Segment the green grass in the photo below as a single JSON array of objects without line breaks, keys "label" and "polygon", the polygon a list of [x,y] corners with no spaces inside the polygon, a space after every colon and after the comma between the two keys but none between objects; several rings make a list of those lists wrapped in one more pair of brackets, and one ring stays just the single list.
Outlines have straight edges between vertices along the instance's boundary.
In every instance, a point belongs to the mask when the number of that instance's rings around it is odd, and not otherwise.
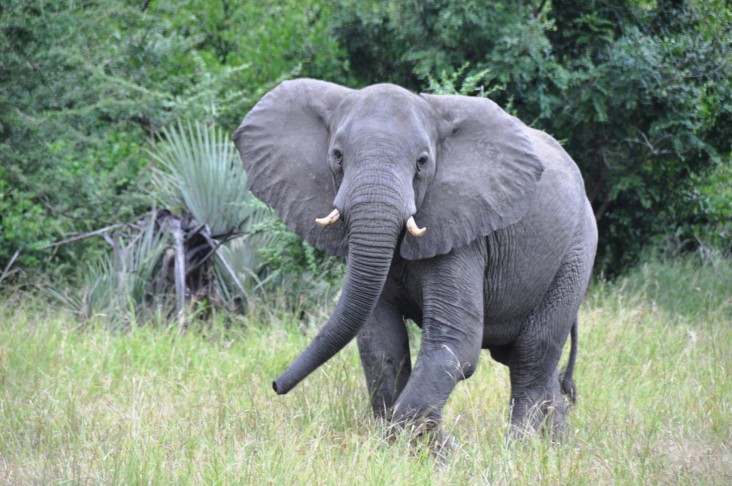
[{"label": "green grass", "polygon": [[307,342],[290,317],[218,318],[184,334],[160,325],[144,325],[119,334],[99,326],[80,327],[72,316],[56,310],[37,308],[37,302],[21,303],[21,294],[4,299],[0,316],[0,483],[19,484],[87,483],[92,484],[538,484],[732,484],[732,261],[701,267],[685,259],[674,263],[644,265],[621,281],[593,286],[581,312],[580,353],[576,377],[580,396],[570,416],[571,437],[560,447],[540,438],[506,446],[509,389],[506,369],[484,354],[476,375],[458,386],[445,409],[444,427],[457,444],[446,459],[435,460],[425,447],[410,445],[404,435],[390,442],[379,423],[371,419],[357,352],[353,343],[284,398],[273,394],[270,382]]}]

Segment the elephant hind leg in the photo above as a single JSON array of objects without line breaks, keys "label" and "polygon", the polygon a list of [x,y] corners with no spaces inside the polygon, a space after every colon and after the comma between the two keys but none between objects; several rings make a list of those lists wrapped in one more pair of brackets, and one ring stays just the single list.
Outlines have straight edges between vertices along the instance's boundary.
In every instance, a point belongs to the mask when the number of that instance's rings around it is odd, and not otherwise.
[{"label": "elephant hind leg", "polygon": [[[563,395],[568,395],[570,399],[577,394],[572,377],[577,349],[576,330],[577,314],[589,277],[589,272],[584,272],[581,255],[574,254],[568,256],[556,275],[550,288],[542,301],[530,314],[524,323],[520,334],[512,348],[509,362],[512,401],[511,420],[513,437],[524,435],[527,431],[536,432],[544,424],[555,438],[561,437],[566,426],[568,402]],[[573,344],[567,369],[560,381],[558,370],[560,357],[570,331],[573,335]]]},{"label": "elephant hind leg", "polygon": [[526,391],[520,392],[514,392],[512,386],[511,423],[510,438],[520,438],[536,433],[544,428],[554,438],[559,438],[563,435],[566,425],[567,404],[561,396],[556,370],[546,384],[537,384]]},{"label": "elephant hind leg", "polygon": [[357,336],[357,341],[361,360],[365,375],[373,411],[376,417],[390,419],[394,403],[406,384],[411,374],[411,363],[407,330],[402,316],[395,307],[380,301],[374,312]]}]

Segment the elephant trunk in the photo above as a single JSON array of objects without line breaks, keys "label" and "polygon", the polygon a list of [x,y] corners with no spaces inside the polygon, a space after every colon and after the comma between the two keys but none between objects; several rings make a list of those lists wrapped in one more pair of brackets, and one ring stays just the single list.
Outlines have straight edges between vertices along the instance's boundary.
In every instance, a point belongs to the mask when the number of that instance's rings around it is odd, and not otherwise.
[{"label": "elephant trunk", "polygon": [[346,222],[349,230],[348,269],[342,293],[334,312],[315,338],[307,347],[273,383],[273,389],[279,394],[285,394],[289,391],[309,374],[333,356],[355,337],[373,311],[383,289],[391,264],[398,238],[403,226],[401,213],[395,204],[385,204],[383,199],[378,203],[358,203],[346,211]]}]

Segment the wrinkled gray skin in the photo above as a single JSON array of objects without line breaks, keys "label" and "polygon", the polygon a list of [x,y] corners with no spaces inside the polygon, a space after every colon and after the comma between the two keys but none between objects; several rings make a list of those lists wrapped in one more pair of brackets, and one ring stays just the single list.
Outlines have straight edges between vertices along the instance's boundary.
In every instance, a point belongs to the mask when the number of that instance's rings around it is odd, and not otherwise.
[{"label": "wrinkled gray skin", "polygon": [[[597,240],[596,226],[577,166],[553,138],[522,123],[489,100],[457,96],[417,95],[393,85],[383,84],[355,90],[320,81],[306,79],[284,82],[268,94],[249,113],[233,136],[247,170],[251,192],[275,209],[284,222],[313,245],[329,253],[347,257],[348,270],[341,297],[333,313],[316,338],[272,384],[277,393],[284,394],[356,337],[374,412],[398,423],[419,419],[420,424],[437,425],[445,403],[457,382],[474,374],[481,349],[488,349],[492,357],[510,368],[513,433],[537,429],[548,415],[552,432],[562,431],[567,405],[561,392],[574,397],[572,375],[576,354],[577,312],[590,278]],[[405,317],[422,327],[422,342],[415,366],[411,366]],[[571,332],[573,338],[569,365],[562,379],[557,372],[561,351]],[[412,215],[427,234],[418,238],[405,231],[405,221]],[[342,219],[322,229],[313,220],[328,215],[336,207]]]}]

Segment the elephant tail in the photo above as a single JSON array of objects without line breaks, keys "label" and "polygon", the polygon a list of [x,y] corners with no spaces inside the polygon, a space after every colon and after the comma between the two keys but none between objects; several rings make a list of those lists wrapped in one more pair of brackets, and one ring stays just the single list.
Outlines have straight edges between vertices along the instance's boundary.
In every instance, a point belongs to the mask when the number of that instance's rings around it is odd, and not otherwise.
[{"label": "elephant tail", "polygon": [[565,368],[562,372],[560,378],[561,391],[573,404],[576,402],[577,392],[573,377],[578,347],[578,322],[576,319],[571,328],[571,343],[569,359]]}]

